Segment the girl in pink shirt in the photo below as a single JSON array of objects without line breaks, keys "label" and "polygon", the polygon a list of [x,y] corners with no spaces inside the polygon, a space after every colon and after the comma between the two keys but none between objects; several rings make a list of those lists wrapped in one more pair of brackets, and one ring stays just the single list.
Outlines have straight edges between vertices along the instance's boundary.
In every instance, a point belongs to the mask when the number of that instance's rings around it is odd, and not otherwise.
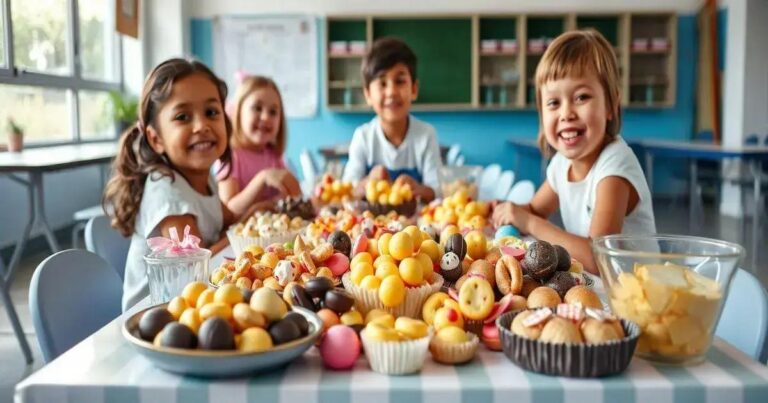
[{"label": "girl in pink shirt", "polygon": [[286,125],[282,100],[276,84],[269,78],[258,76],[248,76],[243,79],[235,96],[234,112],[232,116],[233,134],[231,139],[232,153],[232,162],[221,170],[218,183],[220,197],[230,210],[237,215],[243,214],[256,202],[271,200],[284,196],[301,196],[301,191],[298,181],[286,168],[283,158],[286,142]]}]

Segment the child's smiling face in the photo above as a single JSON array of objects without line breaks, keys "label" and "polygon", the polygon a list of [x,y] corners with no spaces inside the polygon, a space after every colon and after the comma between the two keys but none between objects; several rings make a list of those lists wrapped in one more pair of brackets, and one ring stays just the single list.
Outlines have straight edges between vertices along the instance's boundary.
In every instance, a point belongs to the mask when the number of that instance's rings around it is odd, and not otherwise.
[{"label": "child's smiling face", "polygon": [[410,110],[411,104],[417,98],[418,92],[418,83],[414,81],[407,67],[404,63],[398,63],[375,78],[364,90],[365,97],[368,105],[372,106],[379,118],[386,122],[396,122],[407,119]]},{"label": "child's smiling face", "polygon": [[279,95],[272,88],[266,87],[262,87],[253,91],[243,100],[239,124],[243,133],[248,141],[255,146],[262,147],[274,142],[280,129],[282,113]]},{"label": "child's smiling face", "polygon": [[597,77],[592,74],[581,78],[569,77],[561,79],[548,81],[541,86],[541,121],[544,134],[548,144],[554,148],[565,157],[572,160],[589,160],[599,154],[605,141],[606,133],[606,123],[613,118],[608,110],[604,91]]},{"label": "child's smiling face", "polygon": [[222,104],[217,87],[210,78],[201,73],[196,73],[178,80],[174,83],[170,97],[164,102],[155,120],[148,129],[149,143],[158,154],[165,153],[175,168],[185,173],[207,173],[211,166],[226,150],[228,140],[224,113],[222,109]]}]

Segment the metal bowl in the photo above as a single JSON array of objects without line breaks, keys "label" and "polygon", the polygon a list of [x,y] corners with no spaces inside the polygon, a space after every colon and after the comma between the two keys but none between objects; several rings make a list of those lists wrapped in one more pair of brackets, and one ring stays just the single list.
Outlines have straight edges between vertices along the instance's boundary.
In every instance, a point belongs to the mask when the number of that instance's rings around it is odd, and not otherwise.
[{"label": "metal bowl", "polygon": [[141,317],[148,310],[157,307],[166,307],[168,304],[162,304],[142,310],[133,315],[125,321],[122,331],[123,335],[136,351],[161,369],[178,374],[213,378],[236,377],[264,371],[285,365],[300,356],[312,346],[320,336],[323,328],[322,321],[314,312],[298,307],[293,307],[292,310],[304,316],[310,324],[310,331],[307,336],[287,343],[278,345],[267,351],[262,352],[218,351],[173,348],[156,346],[140,338],[138,332],[138,324]]}]

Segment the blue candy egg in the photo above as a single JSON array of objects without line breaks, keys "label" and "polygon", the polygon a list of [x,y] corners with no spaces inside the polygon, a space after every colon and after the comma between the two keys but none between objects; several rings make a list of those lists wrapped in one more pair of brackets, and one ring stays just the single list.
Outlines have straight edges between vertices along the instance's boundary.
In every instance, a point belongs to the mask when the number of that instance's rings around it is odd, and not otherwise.
[{"label": "blue candy egg", "polygon": [[495,237],[496,240],[509,236],[520,237],[520,233],[518,229],[511,225],[503,225],[496,230]]}]

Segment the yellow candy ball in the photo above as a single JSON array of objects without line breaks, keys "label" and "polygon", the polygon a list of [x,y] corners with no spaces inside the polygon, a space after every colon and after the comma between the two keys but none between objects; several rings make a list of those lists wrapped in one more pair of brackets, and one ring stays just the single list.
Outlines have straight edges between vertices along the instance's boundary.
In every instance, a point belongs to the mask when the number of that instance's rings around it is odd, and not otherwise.
[{"label": "yellow candy ball", "polygon": [[174,319],[178,321],[182,314],[189,306],[184,298],[177,296],[172,299],[169,303],[167,309],[172,315]]},{"label": "yellow candy ball", "polygon": [[183,324],[190,328],[196,335],[202,322],[199,313],[198,309],[194,308],[187,308],[181,315],[179,319],[179,323]]},{"label": "yellow candy ball", "polygon": [[399,232],[394,234],[389,242],[389,252],[391,256],[397,260],[402,260],[413,255],[414,248],[412,239],[410,235],[404,232]]},{"label": "yellow candy ball", "polygon": [[360,252],[353,257],[350,263],[350,267],[355,266],[357,263],[364,262],[368,263],[372,265],[374,261],[372,255],[368,252]]},{"label": "yellow candy ball", "polygon": [[432,239],[425,239],[421,244],[419,249],[419,253],[426,254],[430,258],[433,263],[439,263],[440,260],[443,254],[440,246],[437,242]]},{"label": "yellow candy ball", "polygon": [[419,262],[421,264],[423,276],[424,281],[430,281],[434,272],[433,263],[431,259],[427,254],[423,253],[418,253],[415,257]]},{"label": "yellow candy ball", "polygon": [[423,321],[406,317],[398,317],[395,322],[395,329],[403,336],[408,339],[419,339],[428,335],[428,325]]},{"label": "yellow candy ball", "polygon": [[465,331],[461,328],[453,326],[449,326],[441,329],[436,333],[435,338],[439,341],[445,343],[455,344],[467,342],[469,339]]},{"label": "yellow candy ball", "polygon": [[369,323],[364,330],[366,338],[377,341],[400,341],[400,336],[398,332],[393,328],[384,326],[380,324],[373,322],[375,323]]},{"label": "yellow candy ball", "polygon": [[355,285],[360,285],[363,279],[368,276],[373,276],[374,272],[373,266],[369,263],[365,262],[360,262],[352,266],[351,272],[350,276],[352,281]]},{"label": "yellow candy ball", "polygon": [[402,231],[410,235],[412,241],[415,248],[414,253],[420,246],[423,239],[422,232],[416,225],[411,225],[407,227]]},{"label": "yellow candy ball", "polygon": [[370,275],[363,278],[364,279],[360,282],[359,287],[367,289],[376,290],[380,287],[382,279],[374,275]]},{"label": "yellow candy ball", "polygon": [[225,284],[220,287],[215,291],[214,298],[214,302],[221,302],[230,305],[230,306],[242,302],[243,298],[242,294],[238,288],[235,284]]},{"label": "yellow candy ball", "polygon": [[386,311],[379,309],[372,309],[366,314],[365,319],[365,325],[373,321],[380,321],[385,325],[389,324],[388,328],[389,327],[394,327],[394,316]]},{"label": "yellow candy ball", "polygon": [[345,325],[363,324],[363,318],[360,312],[356,311],[349,311],[343,314],[342,314],[340,318],[340,322]]},{"label": "yellow candy ball", "polygon": [[181,295],[186,301],[188,306],[192,307],[196,307],[196,303],[199,297],[202,293],[208,289],[207,285],[201,282],[192,282],[186,285],[183,290]]},{"label": "yellow candy ball", "polygon": [[213,317],[217,317],[221,318],[225,320],[230,320],[232,317],[232,308],[228,304],[221,302],[213,302],[207,304],[201,308],[200,307],[199,313],[201,322],[205,322],[206,319]]},{"label": "yellow candy ball", "polygon": [[487,252],[487,240],[485,236],[481,231],[477,230],[472,230],[465,236],[465,240],[467,244],[467,253],[471,258],[475,260],[484,258]]},{"label": "yellow candy ball", "polygon": [[212,303],[214,299],[214,295],[215,291],[211,289],[206,289],[201,293],[197,299],[195,305],[190,305],[199,309],[207,304]]},{"label": "yellow candy ball", "polygon": [[399,272],[400,276],[407,285],[412,286],[420,286],[424,278],[422,263],[414,257],[409,257],[401,260],[399,267]]},{"label": "yellow candy ball", "polygon": [[383,279],[378,291],[379,297],[385,307],[394,307],[400,305],[405,300],[406,292],[405,284],[399,275],[390,275]]},{"label": "yellow candy ball", "polygon": [[391,238],[392,240],[393,235],[389,233],[384,233],[380,235],[377,243],[379,255],[381,256],[390,255],[389,249],[389,245]]},{"label": "yellow candy ball", "polygon": [[252,327],[243,331],[240,338],[240,342],[237,347],[239,351],[248,352],[259,352],[268,350],[273,347],[273,342],[268,332],[262,328],[256,327]]}]

